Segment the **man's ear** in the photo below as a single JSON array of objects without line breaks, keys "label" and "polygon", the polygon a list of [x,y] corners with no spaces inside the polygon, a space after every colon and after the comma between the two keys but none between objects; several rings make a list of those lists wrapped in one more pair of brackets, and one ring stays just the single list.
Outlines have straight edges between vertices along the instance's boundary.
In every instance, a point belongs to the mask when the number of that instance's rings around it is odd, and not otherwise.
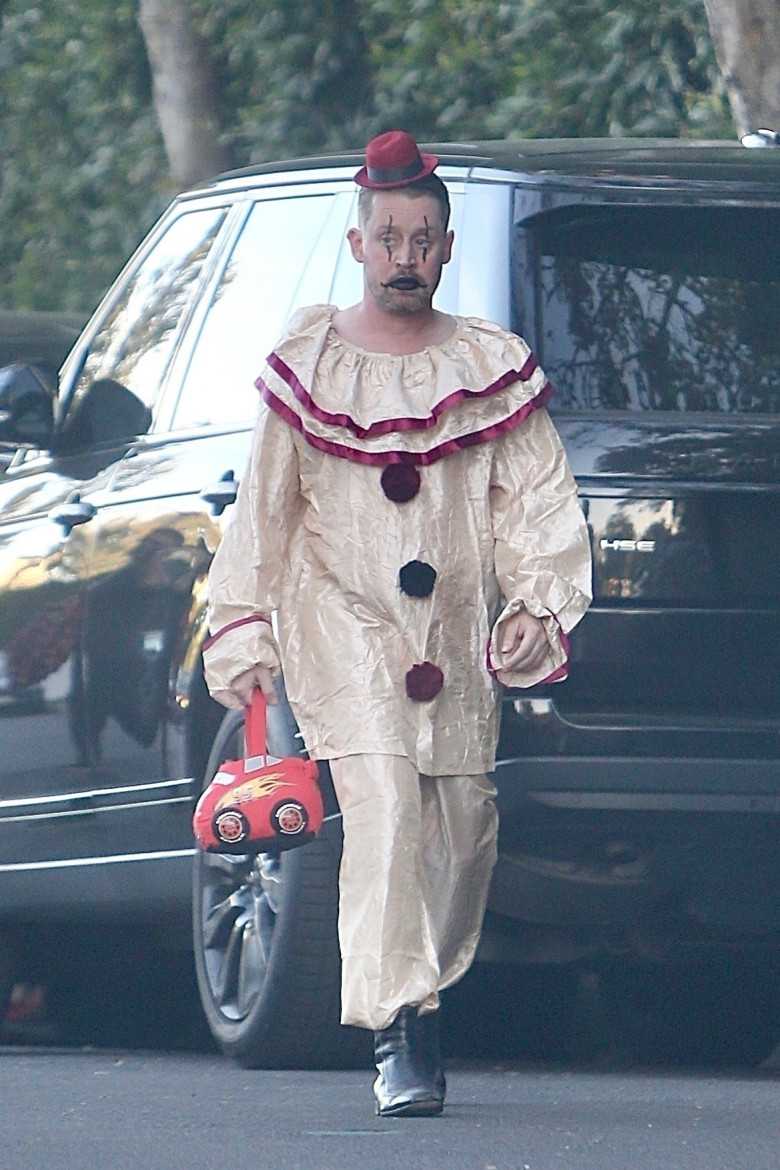
[{"label": "man's ear", "polygon": [[353,258],[359,263],[364,263],[363,233],[360,229],[353,227],[347,231],[347,237]]},{"label": "man's ear", "polygon": [[454,241],[454,231],[450,229],[446,234],[444,246],[442,263],[446,264],[451,258]]}]

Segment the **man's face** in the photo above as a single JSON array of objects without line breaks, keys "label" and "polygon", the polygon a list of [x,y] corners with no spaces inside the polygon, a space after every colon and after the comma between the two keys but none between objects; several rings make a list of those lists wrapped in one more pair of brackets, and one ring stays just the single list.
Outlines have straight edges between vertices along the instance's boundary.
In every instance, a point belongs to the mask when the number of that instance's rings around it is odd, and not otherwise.
[{"label": "man's face", "polygon": [[440,280],[443,265],[449,261],[453,242],[453,232],[444,230],[440,204],[430,194],[411,197],[398,190],[375,193],[370,216],[360,229],[351,229],[348,236],[354,258],[364,265],[364,281],[366,289],[377,305],[385,311],[396,313],[413,313],[429,307]]}]

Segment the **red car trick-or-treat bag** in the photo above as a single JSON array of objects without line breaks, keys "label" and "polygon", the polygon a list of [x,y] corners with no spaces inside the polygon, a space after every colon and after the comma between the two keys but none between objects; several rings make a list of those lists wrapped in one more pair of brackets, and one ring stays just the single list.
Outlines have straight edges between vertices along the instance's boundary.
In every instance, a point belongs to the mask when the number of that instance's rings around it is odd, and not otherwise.
[{"label": "red car trick-or-treat bag", "polygon": [[193,828],[196,839],[202,849],[213,852],[242,854],[285,850],[311,841],[322,826],[323,804],[318,782],[317,762],[297,757],[278,759],[267,754],[266,737],[266,703],[261,691],[256,689],[250,706],[245,709],[246,759],[225,761],[198,801],[193,818]]}]

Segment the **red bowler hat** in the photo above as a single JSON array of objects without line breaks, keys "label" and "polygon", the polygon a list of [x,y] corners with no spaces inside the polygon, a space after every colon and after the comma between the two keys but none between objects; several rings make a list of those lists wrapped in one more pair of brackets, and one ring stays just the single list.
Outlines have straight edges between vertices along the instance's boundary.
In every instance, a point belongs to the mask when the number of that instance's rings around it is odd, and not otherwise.
[{"label": "red bowler hat", "polygon": [[421,154],[413,137],[405,131],[393,130],[377,136],[369,142],[366,148],[366,165],[355,175],[354,180],[358,185],[373,189],[389,189],[408,185],[432,173],[440,160],[435,155]]}]

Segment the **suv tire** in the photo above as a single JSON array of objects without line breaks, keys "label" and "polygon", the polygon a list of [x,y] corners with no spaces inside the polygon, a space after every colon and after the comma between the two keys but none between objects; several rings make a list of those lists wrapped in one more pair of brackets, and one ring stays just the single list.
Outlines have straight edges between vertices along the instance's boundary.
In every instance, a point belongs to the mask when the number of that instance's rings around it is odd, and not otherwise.
[{"label": "suv tire", "polygon": [[[337,934],[338,877],[341,849],[340,819],[328,818],[315,841],[281,855],[231,856],[197,851],[194,866],[193,913],[195,966],[202,1005],[212,1034],[223,1053],[247,1068],[329,1068],[366,1067],[370,1061],[369,1033],[339,1025],[340,963]],[[231,711],[225,716],[209,757],[206,784],[224,760],[243,755],[243,712]],[[298,749],[294,742],[279,743],[279,736],[288,741],[289,725],[282,705],[269,709],[269,740],[273,754],[290,755]]]}]

